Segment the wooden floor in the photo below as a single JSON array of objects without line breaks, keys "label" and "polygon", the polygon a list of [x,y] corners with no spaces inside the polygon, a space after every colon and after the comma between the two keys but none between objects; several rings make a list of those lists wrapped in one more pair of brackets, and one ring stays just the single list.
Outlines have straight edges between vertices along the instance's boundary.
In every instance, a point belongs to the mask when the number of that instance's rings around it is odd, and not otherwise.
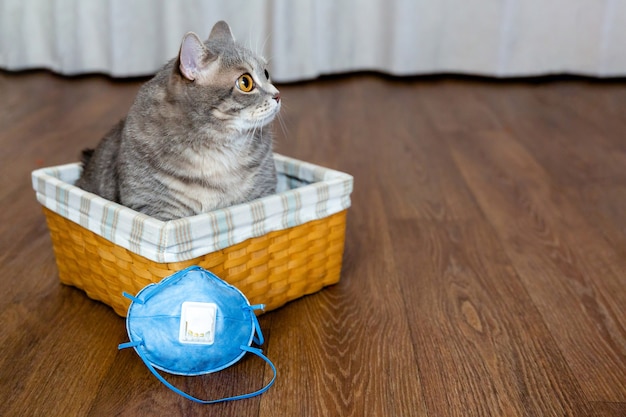
[{"label": "wooden floor", "polygon": [[[626,83],[579,80],[512,82],[441,78],[395,79],[362,74],[282,87],[284,128],[277,124],[277,152],[354,174],[356,185],[348,218],[346,249],[341,283],[262,316],[261,325],[267,337],[265,349],[278,368],[277,383],[263,396],[231,403],[207,406],[195,404],[167,390],[146,369],[132,350],[117,351],[118,343],[126,341],[125,322],[108,307],[86,297],[81,291],[59,284],[49,236],[29,179],[32,169],[75,161],[82,147],[91,146],[127,111],[141,81],[115,81],[102,77],[61,78],[44,72],[0,75],[0,261],[2,277],[0,296],[0,416],[433,416],[626,416]],[[172,381],[198,396],[213,397],[251,390],[268,380],[270,371],[252,357],[224,372],[200,378],[171,377]]]}]

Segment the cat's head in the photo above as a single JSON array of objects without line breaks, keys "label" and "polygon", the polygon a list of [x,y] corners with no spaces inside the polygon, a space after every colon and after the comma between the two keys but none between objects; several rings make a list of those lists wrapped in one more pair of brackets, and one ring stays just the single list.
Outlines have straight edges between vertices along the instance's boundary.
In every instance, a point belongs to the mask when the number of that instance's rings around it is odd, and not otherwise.
[{"label": "cat's head", "polygon": [[174,70],[182,94],[186,95],[199,107],[195,110],[204,113],[208,112],[228,129],[243,132],[263,126],[272,121],[280,110],[281,100],[279,92],[271,82],[266,60],[236,42],[227,23],[221,21],[215,24],[207,40],[203,43],[196,34],[190,32],[183,38],[178,58]]}]

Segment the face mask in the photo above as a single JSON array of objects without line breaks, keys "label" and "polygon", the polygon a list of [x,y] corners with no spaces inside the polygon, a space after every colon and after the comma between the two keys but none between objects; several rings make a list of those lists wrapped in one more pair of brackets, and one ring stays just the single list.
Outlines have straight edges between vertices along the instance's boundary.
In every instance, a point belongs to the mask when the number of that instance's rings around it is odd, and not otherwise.
[{"label": "face mask", "polygon": [[[132,301],[127,314],[126,324],[130,342],[121,344],[120,349],[133,347],[150,371],[167,387],[188,399],[205,404],[253,397],[266,391],[275,382],[276,370],[270,359],[263,355],[262,350],[251,346],[253,342],[260,346],[264,341],[254,310],[262,309],[263,305],[251,306],[245,296],[236,288],[228,284],[210,272],[195,266],[178,272],[164,279],[159,284],[149,284],[134,297],[124,293]],[[214,400],[200,400],[171,385],[156,369],[178,375],[196,376],[219,371],[237,363],[246,353],[255,354],[268,363],[273,372],[273,379],[262,388],[251,393]]]}]

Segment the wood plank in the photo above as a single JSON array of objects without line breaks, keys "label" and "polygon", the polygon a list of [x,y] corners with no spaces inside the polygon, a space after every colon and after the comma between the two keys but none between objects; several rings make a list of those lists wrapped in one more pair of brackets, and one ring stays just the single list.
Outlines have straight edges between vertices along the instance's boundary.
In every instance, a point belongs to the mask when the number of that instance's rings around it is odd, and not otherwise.
[{"label": "wood plank", "polygon": [[[561,83],[557,89],[533,89],[533,95],[544,105],[543,110],[550,108],[567,114],[569,119],[565,127],[567,132],[574,132],[569,136],[574,139],[579,138],[584,141],[592,137],[599,137],[605,146],[609,146],[618,151],[622,152],[626,151],[626,143],[621,135],[616,133],[626,129],[626,111],[623,106],[626,101],[626,86],[620,82],[607,80],[601,83],[577,82]],[[571,123],[572,120],[580,120],[580,123]]]},{"label": "wood plank", "polygon": [[[626,319],[623,308],[626,303],[624,262],[595,229],[587,224],[583,215],[565,200],[548,175],[527,151],[508,134],[497,131],[464,136],[456,135],[447,136],[456,161],[477,198],[478,202],[501,239],[506,251],[526,288],[550,329],[588,398],[599,401],[623,401],[626,390],[626,363],[624,359],[626,352]],[[604,358],[599,364],[597,357]]]},{"label": "wood plank", "polygon": [[623,417],[626,413],[626,403],[622,402],[591,402],[593,409],[591,416],[594,417]]},{"label": "wood plank", "polygon": [[[441,118],[406,118],[400,123],[386,126],[390,139],[377,152],[381,159],[392,162],[385,178],[394,178],[393,186],[381,187],[387,196],[399,191],[406,202],[415,200],[429,203],[412,205],[412,210],[398,210],[400,198],[385,207],[390,220],[393,251],[401,281],[427,408],[429,415],[585,415],[588,411],[575,380],[511,264],[456,166],[444,139],[448,132],[498,127],[498,123],[489,109],[478,106],[473,96],[461,88],[452,107],[435,88],[430,91],[403,97],[400,89],[389,96],[401,99],[398,106],[386,103],[392,114],[404,106],[425,115],[436,112]],[[470,127],[456,120],[454,109],[460,112],[471,107]],[[442,113],[444,106],[453,111]]]},{"label": "wood plank", "polygon": [[406,219],[392,223],[394,254],[398,263],[402,259],[405,302],[410,321],[425,399],[429,415],[463,416],[480,415],[524,416],[529,415],[588,415],[589,409],[583,399],[576,380],[570,371],[550,333],[490,227],[483,222],[472,221],[436,223]]},{"label": "wood plank", "polygon": [[[623,184],[626,180],[626,150],[618,130],[614,128],[609,130],[588,122],[576,123],[580,118],[580,108],[588,106],[587,97],[573,94],[567,89],[568,83],[556,86],[539,86],[535,88],[526,88],[522,86],[510,90],[508,94],[499,94],[491,90],[482,90],[476,94],[482,105],[497,113],[502,125],[510,129],[518,140],[547,172],[553,181],[561,185],[578,186],[592,182],[599,183],[619,181]],[[605,116],[604,123],[611,124],[617,117]],[[593,96],[596,91],[592,89],[588,95]]]},{"label": "wood plank", "polygon": [[[56,284],[48,294],[12,304],[4,309],[3,319],[9,319],[7,325],[13,331],[3,347],[2,377],[0,384],[0,392],[11,392],[2,403],[0,411],[5,416],[40,415],[60,416],[85,415],[101,381],[100,374],[110,366],[115,356],[115,344],[123,327],[121,320],[96,320],[103,312],[111,314],[108,307],[96,305],[77,290]],[[82,393],[74,400],[68,399],[68,393]]]},{"label": "wood plank", "polygon": [[621,259],[626,259],[626,215],[626,185],[592,184],[591,185],[573,186],[563,187],[563,191],[566,197],[572,204],[580,209],[584,214],[589,224],[601,231],[615,251],[619,253]]}]

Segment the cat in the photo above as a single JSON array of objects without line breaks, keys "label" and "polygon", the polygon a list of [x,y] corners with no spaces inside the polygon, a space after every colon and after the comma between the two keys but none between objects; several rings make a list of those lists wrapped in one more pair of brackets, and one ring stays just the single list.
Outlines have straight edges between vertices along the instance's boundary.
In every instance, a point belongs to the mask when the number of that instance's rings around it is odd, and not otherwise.
[{"label": "cat", "polygon": [[82,158],[83,171],[75,186],[163,221],[190,216],[245,202],[275,193],[276,175],[273,157],[271,129],[265,128],[279,112],[281,105],[280,93],[270,80],[266,61],[236,42],[227,23],[221,21],[215,24],[205,43],[193,32],[185,34],[178,54],[141,87],[127,115],[105,135],[96,148],[83,151]]}]

